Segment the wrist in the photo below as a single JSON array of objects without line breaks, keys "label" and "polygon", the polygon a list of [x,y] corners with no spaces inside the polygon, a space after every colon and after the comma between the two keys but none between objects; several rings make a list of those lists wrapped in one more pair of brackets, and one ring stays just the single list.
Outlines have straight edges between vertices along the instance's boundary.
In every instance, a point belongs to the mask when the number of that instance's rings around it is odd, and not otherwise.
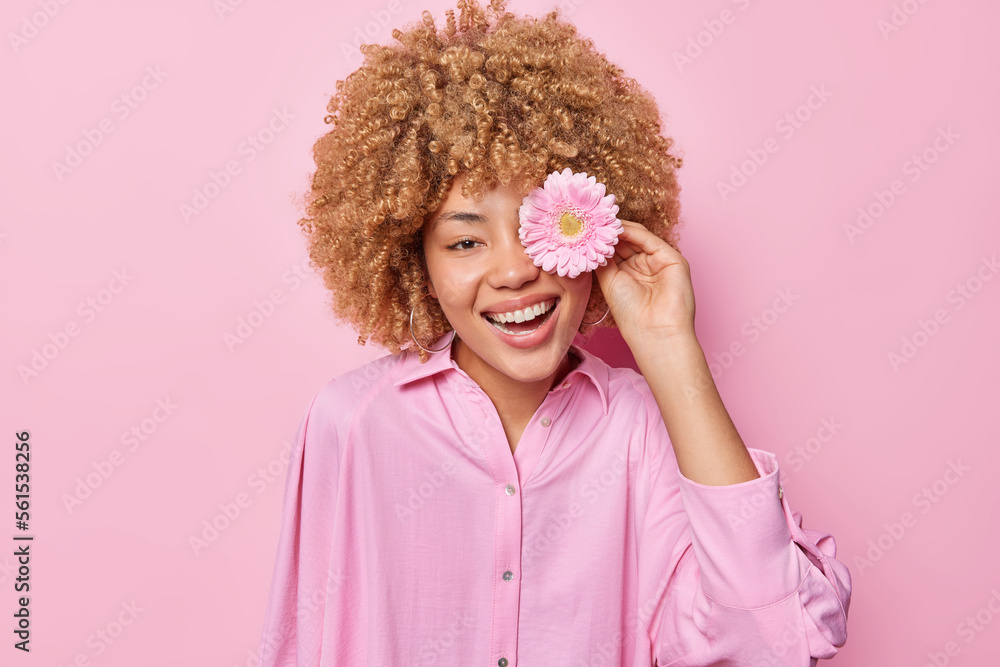
[{"label": "wrist", "polygon": [[640,358],[651,360],[659,364],[683,361],[705,361],[705,355],[693,329],[638,337],[636,344],[632,346],[633,355],[639,363]]}]

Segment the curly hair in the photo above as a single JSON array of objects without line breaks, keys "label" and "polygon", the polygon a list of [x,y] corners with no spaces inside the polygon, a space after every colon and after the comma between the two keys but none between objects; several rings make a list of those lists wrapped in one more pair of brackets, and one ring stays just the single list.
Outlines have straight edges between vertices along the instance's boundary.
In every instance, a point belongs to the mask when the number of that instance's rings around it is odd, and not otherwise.
[{"label": "curly hair", "polygon": [[[612,63],[555,10],[541,20],[505,12],[505,0],[493,0],[485,11],[473,0],[458,0],[459,18],[448,8],[446,29],[439,32],[430,13],[424,10],[421,21],[391,32],[398,45],[363,44],[364,64],[340,82],[329,102],[325,122],[333,128],[314,143],[313,154],[316,167],[305,203],[306,216],[297,222],[308,239],[310,257],[332,295],[333,312],[359,331],[359,346],[371,340],[394,354],[415,344],[410,328],[427,345],[452,329],[439,304],[427,292],[422,240],[424,222],[443,204],[454,176],[465,174],[462,194],[481,202],[484,191],[499,183],[538,187],[549,173],[566,168],[594,176],[615,196],[621,218],[639,222],[676,248],[680,189],[674,174],[683,160],[671,152],[673,140],[660,134],[659,112],[654,98]],[[608,307],[595,279],[584,320],[598,320]],[[586,335],[593,327],[583,324],[579,333]],[[615,326],[609,313],[602,326]],[[429,357],[420,349],[421,364]]]}]

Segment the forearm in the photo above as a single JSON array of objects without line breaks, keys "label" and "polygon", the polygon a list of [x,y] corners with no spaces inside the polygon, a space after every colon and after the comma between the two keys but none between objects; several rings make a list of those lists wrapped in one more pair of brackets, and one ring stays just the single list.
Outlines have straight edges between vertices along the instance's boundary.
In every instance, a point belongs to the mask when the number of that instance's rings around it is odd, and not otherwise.
[{"label": "forearm", "polygon": [[680,472],[690,480],[707,485],[722,486],[753,480],[759,477],[752,460],[721,399],[702,349],[693,332],[684,336],[675,336],[667,340],[647,340],[632,347],[633,355],[656,400],[672,443]]}]

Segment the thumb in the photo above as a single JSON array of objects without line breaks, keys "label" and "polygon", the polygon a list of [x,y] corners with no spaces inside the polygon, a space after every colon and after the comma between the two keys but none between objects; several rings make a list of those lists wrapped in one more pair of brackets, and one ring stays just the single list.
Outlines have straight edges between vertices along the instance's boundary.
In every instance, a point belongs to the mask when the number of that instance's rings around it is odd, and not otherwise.
[{"label": "thumb", "polygon": [[607,296],[610,285],[619,270],[612,257],[605,265],[596,267],[595,272],[603,293]]}]

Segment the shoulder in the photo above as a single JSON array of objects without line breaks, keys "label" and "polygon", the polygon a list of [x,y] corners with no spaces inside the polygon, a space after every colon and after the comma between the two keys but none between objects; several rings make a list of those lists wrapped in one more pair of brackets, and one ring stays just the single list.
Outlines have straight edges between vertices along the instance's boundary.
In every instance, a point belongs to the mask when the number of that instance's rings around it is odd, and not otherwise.
[{"label": "shoulder", "polygon": [[626,402],[638,402],[646,404],[653,399],[651,390],[644,376],[630,367],[609,367],[609,387],[611,395],[617,397]]},{"label": "shoulder", "polygon": [[372,401],[384,393],[385,387],[391,387],[403,365],[403,353],[381,357],[333,378],[320,387],[313,397],[309,407],[307,416],[309,429],[318,424],[325,431],[332,431],[337,434],[345,433],[351,423],[357,416],[365,411]]},{"label": "shoulder", "polygon": [[629,446],[644,455],[652,447],[652,455],[659,457],[669,445],[669,438],[657,403],[646,378],[634,368],[613,366],[590,351],[574,346],[582,361],[577,370],[590,378],[591,382],[606,403],[606,413],[597,417],[597,424],[602,424],[617,434],[619,439],[628,433]]},{"label": "shoulder", "polygon": [[651,409],[655,409],[655,414],[659,414],[652,392],[644,376],[633,368],[612,366],[592,352],[578,348],[583,355],[588,373],[598,386],[604,385],[610,413],[618,416],[623,412],[646,416]]},{"label": "shoulder", "polygon": [[643,375],[631,368],[611,368],[609,379],[609,393],[612,413],[618,412],[627,414],[635,428],[642,431],[644,441],[655,440],[659,446],[669,441],[659,407],[648,383]]},{"label": "shoulder", "polygon": [[584,364],[599,390],[603,384],[607,394],[608,414],[597,419],[607,428],[609,442],[626,449],[632,478],[636,480],[638,492],[648,497],[649,490],[648,481],[656,478],[664,463],[672,458],[672,445],[656,400],[645,377],[634,368],[613,366],[585,350],[587,357]]}]

